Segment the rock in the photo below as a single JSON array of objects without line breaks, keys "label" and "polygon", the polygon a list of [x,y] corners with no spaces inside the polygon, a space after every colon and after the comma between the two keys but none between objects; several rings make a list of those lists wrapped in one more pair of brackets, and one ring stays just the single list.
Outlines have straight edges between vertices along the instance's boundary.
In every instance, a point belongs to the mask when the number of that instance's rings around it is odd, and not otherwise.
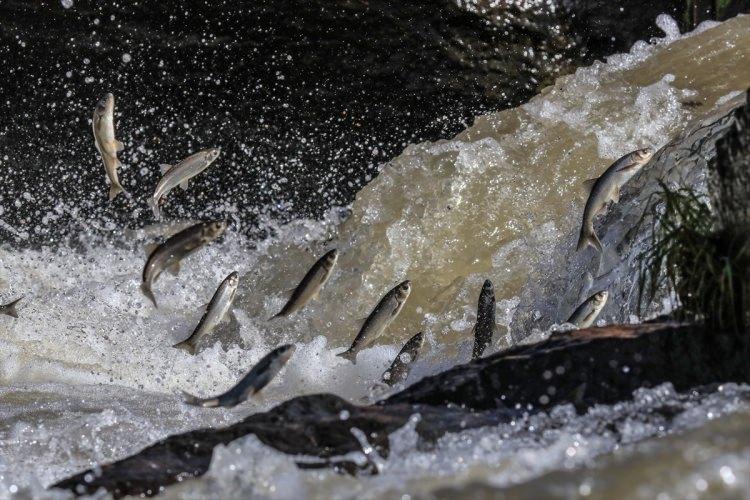
[{"label": "rock", "polygon": [[364,407],[351,404],[334,395],[326,394],[297,397],[266,412],[249,416],[241,422],[223,429],[203,429],[169,437],[128,458],[81,473],[53,485],[80,494],[92,493],[102,487],[117,498],[126,495],[155,495],[163,487],[205,473],[210,464],[213,448],[253,433],[265,444],[286,453],[320,457],[323,461],[302,464],[303,469],[330,466],[349,473],[377,471],[373,466],[360,468],[351,462],[335,458],[348,452],[361,451],[361,444],[351,432],[352,427],[361,430],[381,457],[388,457],[388,434],[405,425],[413,414],[421,415],[415,430],[423,440],[432,441],[446,433],[505,422],[567,402],[573,403],[580,412],[592,405],[630,399],[635,389],[671,382],[678,391],[724,381],[750,382],[749,339],[704,330],[696,326],[668,323],[605,327],[557,333],[537,344],[517,347],[452,369],[428,378],[379,403]]}]

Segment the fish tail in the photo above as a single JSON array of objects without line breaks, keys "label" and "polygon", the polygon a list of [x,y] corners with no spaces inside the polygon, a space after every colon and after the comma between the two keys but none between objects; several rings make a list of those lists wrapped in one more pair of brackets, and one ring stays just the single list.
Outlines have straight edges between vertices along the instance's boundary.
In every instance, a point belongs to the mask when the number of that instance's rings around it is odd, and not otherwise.
[{"label": "fish tail", "polygon": [[196,351],[195,347],[191,342],[190,344],[189,339],[187,339],[174,345],[173,347],[184,351],[191,355],[195,355],[195,351]]},{"label": "fish tail", "polygon": [[595,233],[591,227],[591,229],[584,227],[581,231],[577,247],[578,252],[583,249],[588,245],[590,245],[601,253],[603,251],[601,243],[599,239]]},{"label": "fish tail", "polygon": [[148,203],[152,210],[155,217],[155,218],[159,219],[160,217],[159,200],[153,197],[148,199]]},{"label": "fish tail", "polygon": [[284,316],[283,311],[280,311],[280,312],[276,314],[269,318],[268,319],[267,321],[273,321],[278,319]]},{"label": "fish tail", "polygon": [[2,310],[2,313],[14,318],[18,318],[18,314],[17,312],[16,305],[25,297],[21,296],[21,297],[4,306]]},{"label": "fish tail", "polygon": [[217,398],[205,399],[199,398],[188,393],[184,391],[180,391],[183,398],[184,403],[188,405],[208,408],[211,407],[215,407],[219,406],[219,399]]},{"label": "fish tail", "polygon": [[142,281],[141,288],[140,286],[142,292],[148,299],[152,301],[155,307],[158,308],[158,304],[157,303],[154,295],[148,283],[144,281],[143,283]]},{"label": "fish tail", "polygon": [[356,360],[357,352],[351,349],[349,349],[341,353],[337,354],[337,356],[341,357],[350,361],[354,364],[356,364]]},{"label": "fish tail", "polygon": [[114,185],[114,183],[110,185],[109,190],[109,196],[108,194],[109,201],[111,201],[119,194],[123,192],[126,192],[119,183]]}]

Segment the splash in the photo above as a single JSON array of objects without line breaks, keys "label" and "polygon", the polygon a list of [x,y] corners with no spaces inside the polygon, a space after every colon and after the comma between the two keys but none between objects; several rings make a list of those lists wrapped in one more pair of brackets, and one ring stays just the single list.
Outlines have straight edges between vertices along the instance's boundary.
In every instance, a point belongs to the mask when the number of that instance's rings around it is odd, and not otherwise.
[{"label": "splash", "polygon": [[[495,282],[499,323],[508,329],[528,287],[555,272],[565,281],[567,268],[546,266],[575,233],[584,201],[578,187],[583,180],[597,175],[620,155],[643,146],[664,147],[678,132],[711,115],[732,96],[750,86],[750,17],[741,17],[682,36],[662,21],[667,37],[635,45],[631,51],[567,75],[522,107],[476,118],[476,123],[453,139],[410,146],[359,193],[346,220],[340,222],[335,209],[325,221],[300,220],[273,230],[274,236],[260,243],[231,234],[186,260],[180,277],[162,276],[154,289],[162,306],[155,311],[138,291],[145,244],[165,228],[127,232],[115,243],[93,241],[52,249],[0,249],[0,278],[8,287],[8,296],[27,295],[18,320],[0,317],[0,380],[6,387],[1,415],[10,429],[0,464],[0,485],[30,488],[80,468],[132,452],[164,434],[203,425],[221,425],[300,394],[327,391],[357,402],[370,399],[372,386],[408,338],[423,329],[426,346],[405,384],[469,359],[478,293],[485,278]],[[565,466],[565,453],[574,437],[542,442],[527,454],[523,436],[501,428],[493,436],[511,448],[477,460],[476,469],[456,470],[449,464],[467,459],[475,448],[455,453],[447,443],[431,453],[409,453],[382,463],[382,492],[412,480],[399,478],[399,460],[415,460],[415,467],[432,468],[446,475],[484,475],[486,467],[509,467],[508,455],[547,462],[537,473]],[[239,448],[257,470],[255,488],[282,488],[272,477],[287,477],[282,494],[338,487],[347,492],[353,483],[321,471],[317,476],[289,468],[289,458],[269,451],[251,439],[218,453],[212,480],[229,488],[241,481],[225,454]],[[260,398],[232,410],[190,409],[180,405],[176,392],[181,388],[203,397],[223,392],[267,352],[283,342],[297,343],[296,355]],[[220,342],[192,356],[170,346],[190,333],[204,304],[224,277],[234,269],[242,275],[233,321],[219,331]],[[360,321],[393,285],[408,277],[414,288],[404,311],[378,345],[362,352],[355,366],[335,355],[352,341]],[[270,323],[266,320],[284,304],[283,291],[295,286],[315,259],[334,246],[340,251],[339,265],[317,301],[291,317]],[[80,444],[69,430],[80,414],[88,424],[86,433],[101,433]],[[487,352],[509,346],[509,336],[500,334]],[[615,444],[592,445],[592,456],[614,449]],[[610,321],[623,311],[605,309],[601,321]],[[121,425],[142,430],[131,435],[116,430]],[[483,441],[480,436],[463,435],[454,438]],[[49,448],[39,449],[37,442],[53,442]],[[53,472],[40,476],[43,465]],[[30,460],[11,463],[19,455]]]}]

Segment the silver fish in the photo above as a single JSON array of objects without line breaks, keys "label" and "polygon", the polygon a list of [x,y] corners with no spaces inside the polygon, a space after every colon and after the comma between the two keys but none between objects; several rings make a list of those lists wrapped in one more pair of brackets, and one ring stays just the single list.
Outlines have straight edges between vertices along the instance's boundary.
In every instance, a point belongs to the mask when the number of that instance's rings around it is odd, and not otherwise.
[{"label": "silver fish", "polygon": [[288,344],[275,349],[265,356],[230,390],[216,397],[203,399],[184,392],[182,393],[186,404],[204,407],[233,407],[247,400],[249,396],[254,395],[266,386],[281,370],[292,356],[295,350],[295,345]]},{"label": "silver fish", "polygon": [[122,165],[117,157],[117,153],[124,149],[124,145],[119,141],[115,139],[114,120],[114,94],[108,93],[98,102],[93,114],[92,123],[93,133],[95,141],[95,145],[102,159],[106,173],[110,181],[109,196],[110,202],[121,192],[127,193],[120,183],[118,175],[118,168]]},{"label": "silver fish", "polygon": [[310,301],[316,298],[322,288],[329,278],[337,261],[338,253],[336,248],[328,252],[319,259],[309,270],[298,285],[293,291],[289,299],[280,311],[270,319],[273,319],[289,315],[301,309]]},{"label": "silver fish", "polygon": [[214,240],[223,234],[227,226],[225,221],[199,223],[181,231],[169,238],[150,253],[143,270],[141,289],[145,296],[149,299],[158,307],[155,297],[152,291],[152,287],[160,275],[165,269],[169,269],[173,274],[178,274],[180,261],[200,248]]},{"label": "silver fish", "polygon": [[195,330],[188,338],[173,346],[184,350],[191,354],[195,354],[196,348],[203,337],[211,333],[217,325],[221,323],[231,308],[239,283],[239,276],[237,272],[233,272],[224,279],[215,292]]},{"label": "silver fish", "polygon": [[491,342],[496,328],[495,317],[495,297],[493,284],[488,278],[484,283],[479,297],[477,311],[477,320],[473,329],[474,337],[474,344],[472,354],[472,359],[480,358]]},{"label": "silver fish", "polygon": [[16,306],[24,297],[22,296],[17,299],[9,303],[4,305],[0,305],[0,314],[4,314],[10,316],[14,318],[18,318],[18,314],[17,311]]},{"label": "silver fish", "polygon": [[410,293],[411,287],[410,281],[406,280],[392,289],[383,297],[375,308],[365,320],[350,348],[337,355],[356,363],[356,357],[359,351],[370,345],[382,334],[401,311]]},{"label": "silver fish", "polygon": [[410,339],[403,347],[388,369],[382,375],[381,380],[390,387],[404,381],[408,376],[412,363],[418,359],[420,351],[424,342],[424,336],[421,331]]},{"label": "silver fish", "polygon": [[567,323],[571,323],[579,328],[589,328],[594,322],[607,302],[608,295],[608,291],[600,291],[591,296],[579,306],[575,310],[567,321]]},{"label": "silver fish", "polygon": [[627,182],[635,174],[652,158],[655,151],[651,148],[645,148],[627,154],[616,161],[599,177],[595,179],[590,179],[584,182],[584,187],[591,189],[584,209],[583,218],[577,250],[581,250],[589,245],[602,252],[601,243],[594,231],[594,218],[604,211],[608,202],[619,202],[620,190]]},{"label": "silver fish", "polygon": [[158,183],[154,193],[148,202],[156,218],[160,218],[160,201],[165,196],[173,189],[179,185],[184,190],[188,189],[189,180],[202,172],[210,166],[218,157],[221,151],[219,147],[197,152],[184,159],[174,166],[165,164],[160,165],[163,176]]}]

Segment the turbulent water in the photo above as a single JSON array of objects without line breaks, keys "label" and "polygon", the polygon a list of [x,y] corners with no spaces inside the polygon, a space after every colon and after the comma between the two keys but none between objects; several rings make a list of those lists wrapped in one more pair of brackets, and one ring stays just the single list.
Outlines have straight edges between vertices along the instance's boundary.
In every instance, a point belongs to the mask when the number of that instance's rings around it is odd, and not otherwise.
[{"label": "turbulent water", "polygon": [[[0,276],[8,299],[24,294],[19,319],[0,317],[0,496],[67,496],[43,488],[72,472],[130,454],[164,435],[198,427],[222,425],[300,394],[328,391],[357,402],[371,398],[370,388],[407,338],[422,329],[426,334],[425,352],[410,375],[408,383],[468,359],[478,290],[486,277],[496,283],[498,321],[506,327],[491,349],[507,347],[515,310],[542,279],[565,281],[580,269],[548,264],[573,253],[583,202],[579,186],[626,152],[646,146],[662,147],[683,130],[697,124],[750,87],[750,17],[740,17],[681,36],[669,17],[657,20],[666,37],[636,44],[631,51],[566,76],[522,107],[478,118],[474,125],[451,140],[410,146],[359,193],[350,211],[334,209],[324,222],[301,220],[276,228],[274,238],[257,243],[233,232],[187,260],[179,277],[164,274],[154,288],[161,307],[156,311],[139,292],[145,245],[170,227],[128,231],[114,244],[91,239],[71,248],[0,250]],[[639,391],[633,402],[593,409],[579,417],[568,406],[512,424],[446,436],[429,450],[418,444],[409,426],[392,436],[393,453],[387,460],[373,456],[382,474],[353,480],[333,473],[297,470],[293,460],[250,437],[216,450],[208,476],[166,490],[168,496],[190,498],[255,494],[273,498],[390,497],[405,491],[414,496],[450,497],[460,492],[491,496],[496,488],[506,488],[511,497],[534,498],[539,495],[608,497],[614,491],[633,498],[737,497],[748,496],[750,387],[727,385],[706,394],[679,395],[668,386]],[[259,398],[231,410],[187,408],[176,394],[181,388],[203,396],[223,392],[266,352],[282,342],[296,342],[299,348],[283,373]],[[355,366],[335,355],[352,341],[360,321],[391,286],[408,277],[414,288],[405,309],[379,345],[362,351]],[[234,317],[195,357],[170,347],[190,333],[216,286],[233,269],[242,276]],[[294,286],[317,257],[334,246],[341,254],[337,268],[317,301],[289,319],[267,322],[284,304],[283,291]],[[621,320],[631,314],[613,300],[599,321]],[[562,316],[544,319],[550,324],[563,322]]]}]

